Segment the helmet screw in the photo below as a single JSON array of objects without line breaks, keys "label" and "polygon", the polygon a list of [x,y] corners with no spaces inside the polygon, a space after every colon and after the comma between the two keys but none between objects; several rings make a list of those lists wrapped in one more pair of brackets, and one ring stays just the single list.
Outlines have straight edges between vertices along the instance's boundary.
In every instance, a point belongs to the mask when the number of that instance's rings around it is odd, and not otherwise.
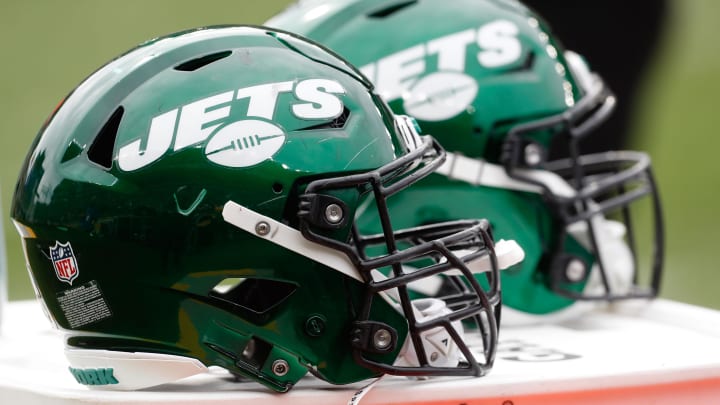
[{"label": "helmet screw", "polygon": [[337,204],[333,203],[328,205],[325,209],[325,217],[328,222],[332,224],[337,224],[341,222],[343,218],[343,209]]},{"label": "helmet screw", "polygon": [[266,222],[262,221],[257,223],[255,227],[255,231],[258,235],[263,236],[267,235],[270,231],[271,229],[270,225]]},{"label": "helmet screw", "polygon": [[382,350],[386,349],[391,346],[392,340],[392,335],[388,330],[384,329],[378,329],[373,336],[373,344],[377,350]]},{"label": "helmet screw", "polygon": [[272,364],[272,371],[275,375],[280,377],[283,376],[287,374],[289,370],[289,367],[288,362],[282,359],[277,359],[279,360],[275,360]]},{"label": "helmet screw", "polygon": [[435,360],[436,362],[439,357],[439,356],[438,352],[433,352],[432,354],[431,352],[430,360],[434,362]]},{"label": "helmet screw", "polygon": [[524,152],[525,156],[525,162],[530,166],[535,166],[541,163],[543,158],[543,152],[541,146],[535,143],[530,143],[525,146]]},{"label": "helmet screw", "polygon": [[565,274],[567,279],[571,282],[579,282],[585,278],[586,272],[585,265],[578,259],[573,259],[568,262],[565,270]]}]

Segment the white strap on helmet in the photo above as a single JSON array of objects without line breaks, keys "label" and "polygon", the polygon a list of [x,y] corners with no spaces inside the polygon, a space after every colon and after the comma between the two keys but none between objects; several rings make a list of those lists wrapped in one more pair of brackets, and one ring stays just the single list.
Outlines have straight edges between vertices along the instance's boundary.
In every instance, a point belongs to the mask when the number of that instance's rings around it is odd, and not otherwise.
[{"label": "white strap on helmet", "polygon": [[[342,252],[308,240],[297,230],[236,203],[228,200],[223,209],[223,217],[225,221],[258,237],[266,239],[289,250],[293,251],[360,281],[363,279],[347,256]],[[521,261],[524,257],[524,251],[514,240],[506,241],[497,242],[495,249],[500,269],[504,269]],[[486,272],[492,270],[488,256],[483,256],[468,263],[469,269],[474,273]],[[270,227],[260,234],[256,231],[257,225],[263,223],[263,227]],[[459,270],[450,270],[444,274],[460,275]],[[460,250],[455,252],[461,259],[464,251]]]},{"label": "white strap on helmet", "polygon": [[[278,245],[338,271],[359,281],[363,281],[363,279],[347,256],[342,252],[308,240],[297,230],[229,200],[225,205],[222,213],[225,221],[247,232],[260,238],[266,239]],[[258,225],[264,223],[263,227],[268,227],[270,229],[259,234],[256,230]]]},{"label": "white strap on helmet", "polygon": [[[451,179],[463,181],[473,185],[477,185],[536,193],[541,194],[542,188],[536,185],[510,177],[502,166],[490,163],[483,160],[452,153],[447,153],[446,161],[436,172]],[[517,173],[526,178],[534,180],[546,186],[553,194],[563,197],[572,197],[576,195],[576,190],[561,177],[555,173],[545,170],[532,170],[518,169]]]}]

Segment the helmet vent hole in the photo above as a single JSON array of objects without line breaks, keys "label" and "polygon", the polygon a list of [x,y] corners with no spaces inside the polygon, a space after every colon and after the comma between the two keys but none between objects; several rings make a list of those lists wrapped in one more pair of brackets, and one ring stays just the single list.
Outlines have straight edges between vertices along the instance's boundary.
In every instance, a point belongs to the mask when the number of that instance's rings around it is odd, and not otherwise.
[{"label": "helmet vent hole", "polygon": [[345,106],[342,113],[337,117],[331,121],[298,129],[300,131],[310,130],[329,129],[340,129],[344,127],[348,119],[350,114],[350,110]]},{"label": "helmet vent hole", "polygon": [[233,51],[228,50],[207,55],[188,61],[174,67],[174,69],[180,71],[194,71],[199,69],[214,62],[225,58],[230,55]]},{"label": "helmet vent hole", "polygon": [[278,305],[284,301],[296,290],[296,285],[280,281],[266,279],[246,278],[226,278],[213,287],[209,292],[209,296],[219,299],[225,302],[257,314],[265,313]]},{"label": "helmet vent hole", "polygon": [[87,153],[89,160],[107,169],[112,167],[113,150],[120,122],[125,109],[121,106],[116,109],[108,120],[103,126],[95,138]]},{"label": "helmet vent hole", "polygon": [[504,72],[507,73],[515,73],[531,71],[534,67],[536,57],[535,53],[531,51],[526,55],[521,64]]},{"label": "helmet vent hole", "polygon": [[272,189],[275,194],[281,194],[283,191],[283,185],[281,184],[282,183],[276,182],[272,185]]},{"label": "helmet vent hole", "polygon": [[345,125],[349,117],[350,113],[349,109],[346,108],[348,107],[344,107],[342,112],[339,116],[329,123],[329,127],[332,128],[343,128]]},{"label": "helmet vent hole", "polygon": [[413,1],[408,1],[393,5],[373,12],[368,14],[368,18],[385,18],[409,6],[416,4],[418,0],[411,0]]}]

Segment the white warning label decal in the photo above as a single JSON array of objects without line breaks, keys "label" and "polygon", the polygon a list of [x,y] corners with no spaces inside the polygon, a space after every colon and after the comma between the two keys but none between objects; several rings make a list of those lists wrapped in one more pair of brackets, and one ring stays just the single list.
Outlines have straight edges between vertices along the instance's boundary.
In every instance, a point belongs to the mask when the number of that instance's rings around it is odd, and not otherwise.
[{"label": "white warning label decal", "polygon": [[57,298],[61,308],[71,328],[76,328],[93,323],[111,316],[112,314],[100,290],[97,285],[97,281],[93,280],[81,286],[75,288],[69,289],[57,294]]}]

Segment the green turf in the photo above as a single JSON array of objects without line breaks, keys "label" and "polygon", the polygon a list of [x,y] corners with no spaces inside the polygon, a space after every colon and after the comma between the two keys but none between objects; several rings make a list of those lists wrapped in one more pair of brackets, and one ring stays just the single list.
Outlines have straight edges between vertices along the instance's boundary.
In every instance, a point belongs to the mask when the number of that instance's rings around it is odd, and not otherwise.
[{"label": "green turf", "polygon": [[[24,267],[19,239],[8,218],[8,210],[18,169],[37,130],[56,104],[77,84],[99,66],[120,53],[149,38],[196,26],[233,23],[258,24],[285,6],[289,0],[222,0],[205,1],[167,0],[113,2],[96,0],[1,0],[0,5],[0,164],[0,186],[2,190],[2,210],[10,273],[10,299],[31,298],[32,290]],[[675,0],[662,51],[655,67],[645,84],[644,102],[639,106],[636,125],[636,145],[650,151],[653,157],[665,207],[667,227],[667,267],[662,296],[720,309],[720,296],[714,291],[720,283],[720,269],[714,261],[720,240],[720,216],[715,211],[715,197],[720,197],[720,171],[714,166],[719,163],[720,135],[720,112],[716,101],[720,92],[720,39],[717,33],[717,23],[720,19],[720,2],[713,0]]]}]

